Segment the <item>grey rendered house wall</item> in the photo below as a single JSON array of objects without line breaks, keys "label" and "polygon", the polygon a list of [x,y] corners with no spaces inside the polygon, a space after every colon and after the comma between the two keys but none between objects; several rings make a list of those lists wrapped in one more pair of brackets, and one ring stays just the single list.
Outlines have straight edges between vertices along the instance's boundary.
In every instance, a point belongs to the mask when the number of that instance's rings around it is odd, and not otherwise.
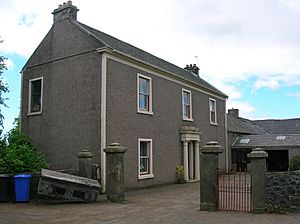
[{"label": "grey rendered house wall", "polygon": [[[69,169],[77,168],[78,164],[77,153],[82,149],[89,148],[95,155],[95,162],[100,163],[100,116],[101,94],[101,55],[90,49],[95,49],[96,44],[93,40],[88,38],[68,20],[64,20],[55,24],[46,36],[23,69],[21,119],[21,123],[22,131],[30,136],[38,149],[45,153],[47,160],[50,164],[50,169]],[[29,79],[43,77],[43,106],[41,115],[28,115]]]},{"label": "grey rendered house wall", "polygon": [[[182,145],[180,138],[179,130],[182,125],[193,125],[199,128],[202,133],[200,146],[204,145],[207,141],[216,140],[225,147],[225,101],[212,97],[217,100],[218,126],[209,125],[209,112],[208,101],[210,96],[185,86],[157,76],[144,70],[109,59],[107,65],[107,137],[107,143],[118,142],[129,148],[125,155],[125,184],[127,188],[136,188],[174,182],[176,166],[182,164]],[[154,178],[138,180],[138,138],[152,138],[153,142],[153,166]],[[137,113],[137,73],[148,76],[152,79],[153,105],[153,115],[141,114]],[[182,121],[182,87],[192,91],[193,122]],[[222,158],[222,163],[224,167],[224,158]]]}]

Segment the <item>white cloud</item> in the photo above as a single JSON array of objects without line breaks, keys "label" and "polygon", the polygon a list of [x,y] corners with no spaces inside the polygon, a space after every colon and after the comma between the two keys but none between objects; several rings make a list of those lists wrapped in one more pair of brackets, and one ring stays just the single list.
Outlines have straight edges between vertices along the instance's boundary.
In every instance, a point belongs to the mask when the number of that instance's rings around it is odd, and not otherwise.
[{"label": "white cloud", "polygon": [[296,93],[288,93],[285,95],[295,97],[300,99],[300,92]]},{"label": "white cloud", "polygon": [[280,87],[280,83],[276,80],[259,80],[254,83],[254,88],[253,90],[254,92],[259,89],[264,87],[276,90],[277,89]]},{"label": "white cloud", "polygon": [[29,57],[38,45],[51,26],[51,17],[49,9],[50,5],[53,5],[54,1],[50,4],[49,5],[49,1],[28,0],[24,1],[20,0],[11,1],[7,0],[1,1],[0,16],[0,20],[2,21],[1,28],[1,35],[4,42],[0,46],[0,50],[9,53],[15,53],[27,57]]},{"label": "white cloud", "polygon": [[14,68],[14,64],[12,60],[8,59],[5,60],[5,64],[7,68],[7,69],[12,70]]},{"label": "white cloud", "polygon": [[209,80],[209,78],[205,78],[205,79],[210,81],[211,84],[217,88],[230,97],[231,100],[236,100],[241,98],[242,96],[242,94],[238,88],[232,85],[229,85],[224,82],[223,82],[219,80]]},{"label": "white cloud", "polygon": [[297,12],[298,11],[300,10],[300,1],[298,0],[280,0],[282,3],[287,5],[288,7]]},{"label": "white cloud", "polygon": [[231,100],[229,99],[226,106],[228,110],[229,109],[233,108],[235,109],[239,109],[239,116],[242,117],[249,119],[254,119],[254,113],[256,110],[256,108],[252,105],[246,102],[241,101],[237,100]]}]

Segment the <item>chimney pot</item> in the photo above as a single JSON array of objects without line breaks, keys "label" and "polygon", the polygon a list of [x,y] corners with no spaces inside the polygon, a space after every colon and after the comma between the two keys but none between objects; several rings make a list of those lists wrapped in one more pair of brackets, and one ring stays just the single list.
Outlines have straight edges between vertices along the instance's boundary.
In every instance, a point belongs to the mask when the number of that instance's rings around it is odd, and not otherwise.
[{"label": "chimney pot", "polygon": [[54,16],[54,23],[58,22],[62,20],[67,19],[77,20],[77,13],[79,10],[76,6],[72,5],[72,1],[68,1],[67,4],[65,1],[63,4],[59,4],[58,8],[53,11],[52,13]]},{"label": "chimney pot", "polygon": [[237,109],[231,108],[233,109],[228,109],[228,114],[236,117],[239,117],[239,109]]},{"label": "chimney pot", "polygon": [[184,69],[193,73],[194,75],[199,77],[199,70],[200,70],[197,66],[196,64],[189,64],[191,65],[186,65],[186,67]]}]

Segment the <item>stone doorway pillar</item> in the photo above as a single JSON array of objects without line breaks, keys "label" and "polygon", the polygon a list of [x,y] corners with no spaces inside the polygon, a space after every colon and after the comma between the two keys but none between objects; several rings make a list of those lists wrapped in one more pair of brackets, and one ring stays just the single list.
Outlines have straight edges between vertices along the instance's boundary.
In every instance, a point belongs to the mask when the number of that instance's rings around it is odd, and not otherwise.
[{"label": "stone doorway pillar", "polygon": [[200,155],[199,151],[200,151],[199,145],[201,132],[200,133],[199,129],[193,126],[182,126],[180,130],[181,140],[183,143],[183,157],[184,173],[184,177],[185,181],[196,181],[200,180]]},{"label": "stone doorway pillar", "polygon": [[188,181],[189,179],[189,169],[187,168],[189,163],[188,156],[188,141],[183,141],[183,155],[184,171],[184,177],[185,181]]}]

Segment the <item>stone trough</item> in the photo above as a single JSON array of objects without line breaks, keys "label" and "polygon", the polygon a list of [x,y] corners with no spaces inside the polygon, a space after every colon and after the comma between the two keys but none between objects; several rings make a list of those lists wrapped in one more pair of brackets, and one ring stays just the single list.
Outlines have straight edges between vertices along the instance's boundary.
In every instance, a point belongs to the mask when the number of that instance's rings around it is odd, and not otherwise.
[{"label": "stone trough", "polygon": [[101,187],[98,181],[96,180],[86,178],[67,174],[49,170],[45,169],[42,169],[40,178],[38,186],[38,195],[41,195],[51,197],[58,199],[63,199],[75,201],[92,202],[96,201],[98,197]]}]

